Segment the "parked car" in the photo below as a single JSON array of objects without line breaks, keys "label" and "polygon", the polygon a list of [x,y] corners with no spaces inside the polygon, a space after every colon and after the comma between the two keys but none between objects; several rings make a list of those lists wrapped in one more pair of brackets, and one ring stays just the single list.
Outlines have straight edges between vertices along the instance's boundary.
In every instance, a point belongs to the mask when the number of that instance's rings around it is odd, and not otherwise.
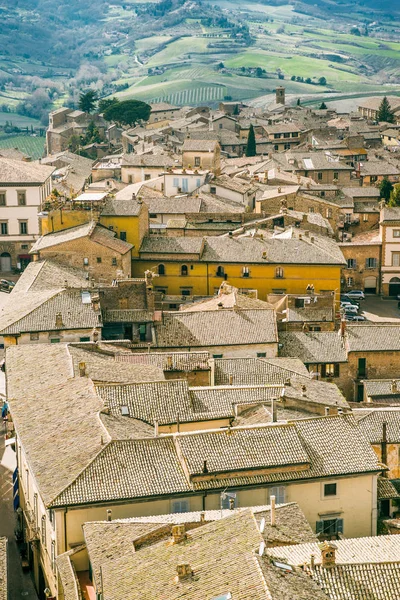
[{"label": "parked car", "polygon": [[359,306],[350,302],[351,301],[341,301],[340,306],[341,309],[343,309],[347,307],[353,307],[357,309],[359,309]]},{"label": "parked car", "polygon": [[15,282],[8,280],[4,279],[0,279],[0,291],[2,291],[10,293],[14,287],[15,286]]},{"label": "parked car", "polygon": [[363,291],[359,290],[352,290],[348,292],[347,291],[347,296],[350,296],[348,297],[356,299],[361,300],[365,300],[365,296]]},{"label": "parked car", "polygon": [[356,314],[348,313],[345,316],[345,320],[354,322],[355,321],[365,321],[367,320],[365,316]]},{"label": "parked car", "polygon": [[358,314],[358,307],[350,305],[343,307],[345,314]]},{"label": "parked car", "polygon": [[340,297],[340,301],[343,302],[349,302],[353,305],[355,305],[359,306],[359,301],[355,300],[357,299],[352,298],[345,294],[342,294]]}]

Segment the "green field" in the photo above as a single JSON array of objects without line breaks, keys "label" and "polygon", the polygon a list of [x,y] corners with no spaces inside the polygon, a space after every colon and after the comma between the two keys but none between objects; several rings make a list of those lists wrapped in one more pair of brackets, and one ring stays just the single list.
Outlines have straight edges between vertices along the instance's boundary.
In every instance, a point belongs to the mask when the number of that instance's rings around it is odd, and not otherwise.
[{"label": "green field", "polygon": [[0,138],[0,148],[8,148],[17,149],[31,157],[32,159],[37,160],[43,156],[45,144],[45,137],[37,137],[25,135],[9,135],[11,136],[1,135]]}]

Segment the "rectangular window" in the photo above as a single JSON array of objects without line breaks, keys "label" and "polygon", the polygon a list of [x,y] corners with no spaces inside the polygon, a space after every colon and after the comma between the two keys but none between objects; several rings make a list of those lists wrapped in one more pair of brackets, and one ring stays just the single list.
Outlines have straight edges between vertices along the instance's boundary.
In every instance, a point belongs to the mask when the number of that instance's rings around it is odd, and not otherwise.
[{"label": "rectangular window", "polygon": [[91,340],[90,341],[90,336],[86,336],[84,337],[80,337],[80,342],[90,342]]},{"label": "rectangular window", "polygon": [[201,186],[201,181],[198,177],[198,179],[196,179],[196,186],[197,188]]},{"label": "rectangular window", "polygon": [[121,231],[120,234],[120,239],[124,241],[126,241],[127,237],[127,235],[126,231]]},{"label": "rectangular window", "polygon": [[83,265],[86,266],[90,265],[89,264],[89,259],[86,257],[84,257],[83,261]]},{"label": "rectangular window", "polygon": [[30,339],[31,341],[35,341],[39,340],[39,333],[35,332],[36,333],[30,333]]},{"label": "rectangular window", "polygon": [[172,502],[171,507],[172,513],[185,513],[189,512],[189,500],[176,500]]},{"label": "rectangular window", "polygon": [[201,164],[201,158],[199,157],[195,157],[194,163],[195,167],[199,167]]},{"label": "rectangular window", "polygon": [[269,503],[270,501],[271,496],[275,496],[276,505],[277,504],[281,504],[285,503],[285,486],[275,486],[268,488],[268,491]]},{"label": "rectangular window", "polygon": [[355,269],[357,265],[356,259],[352,258],[348,258],[350,259],[347,259],[347,268],[350,269]]},{"label": "rectangular window", "polygon": [[214,186],[210,186],[210,193],[212,194],[216,194],[216,187]]},{"label": "rectangular window", "polygon": [[250,275],[249,267],[243,267],[242,270],[242,276],[246,278],[248,278]]},{"label": "rectangular window", "polygon": [[309,207],[309,213],[313,214],[315,211],[314,207],[310,206],[312,207]]},{"label": "rectangular window", "polygon": [[347,286],[349,287],[353,286],[354,282],[354,279],[352,277],[348,277],[347,280]]},{"label": "rectangular window", "polygon": [[101,257],[97,257],[96,261],[97,259],[97,263],[101,263],[102,262],[102,258]]},{"label": "rectangular window", "polygon": [[338,376],[338,369],[339,365],[333,363],[330,363],[326,364],[321,364],[321,377],[331,377]]},{"label": "rectangular window", "polygon": [[395,229],[397,230],[393,230],[393,237],[400,238],[400,229]]},{"label": "rectangular window", "polygon": [[295,301],[295,308],[304,308],[305,304],[304,298],[296,298]]},{"label": "rectangular window", "polygon": [[173,187],[179,187],[179,178],[173,178]]},{"label": "rectangular window", "polygon": [[28,234],[28,222],[26,221],[20,221],[19,223],[20,233],[21,235],[25,235]]},{"label": "rectangular window", "polygon": [[334,172],[333,175],[333,179],[334,179],[338,180],[339,178],[339,174],[338,172]]},{"label": "rectangular window", "polygon": [[184,192],[188,192],[188,178],[182,178],[182,191]]},{"label": "rectangular window", "polygon": [[366,358],[359,358],[358,361],[358,372],[357,374],[359,378],[362,377],[366,377],[367,372],[366,367]]},{"label": "rectangular window", "polygon": [[181,295],[184,296],[190,296],[192,292],[191,293],[191,289],[181,289]]},{"label": "rectangular window", "polygon": [[151,176],[150,174],[145,174],[144,180],[146,181],[150,180]]},{"label": "rectangular window", "polygon": [[298,137],[298,132],[292,132],[292,137]]},{"label": "rectangular window", "polygon": [[377,259],[375,258],[367,258],[365,262],[365,267],[369,269],[376,268],[377,268]]},{"label": "rectangular window", "polygon": [[317,177],[319,182],[320,181],[323,179],[323,174],[322,172],[318,172]]},{"label": "rectangular window", "polygon": [[0,192],[0,206],[6,206],[6,192]]},{"label": "rectangular window", "polygon": [[335,483],[329,483],[324,485],[324,497],[332,496],[336,496],[337,494],[337,484]]},{"label": "rectangular window", "polygon": [[1,221],[0,226],[1,235],[8,235],[8,222],[2,222]]},{"label": "rectangular window", "polygon": [[281,134],[279,133],[275,133],[274,135],[274,139],[279,139],[281,138]]},{"label": "rectangular window", "polygon": [[343,534],[343,519],[338,519],[333,519],[321,520],[316,522],[316,533],[328,536],[335,535],[339,533]]},{"label": "rectangular window", "polygon": [[284,138],[290,138],[290,133],[284,133]]},{"label": "rectangular window", "polygon": [[331,217],[332,219],[332,209],[330,208],[329,207],[326,211],[326,218],[330,219]]},{"label": "rectangular window", "polygon": [[38,514],[38,496],[36,492],[34,495],[34,500],[33,498],[34,504],[33,510],[34,514],[35,526],[37,526]]},{"label": "rectangular window", "polygon": [[51,338],[50,343],[60,343],[60,338]]},{"label": "rectangular window", "polygon": [[263,358],[261,357],[266,357],[266,352],[257,352],[256,356],[260,358],[260,357]]},{"label": "rectangular window", "polygon": [[290,150],[290,142],[289,144],[288,142],[284,144],[284,149],[286,150]]},{"label": "rectangular window", "polygon": [[118,258],[114,257],[112,259],[112,266],[117,266],[117,259]]},{"label": "rectangular window", "polygon": [[223,354],[213,354],[213,358],[216,359],[218,359],[223,358]]},{"label": "rectangular window", "polygon": [[51,544],[51,567],[54,574],[56,571],[56,556],[55,545],[55,541],[53,540]]},{"label": "rectangular window", "polygon": [[400,253],[398,252],[392,252],[392,266],[396,266],[396,267],[400,266]]},{"label": "rectangular window", "polygon": [[364,213],[363,216],[363,222],[368,222],[369,218],[368,214],[366,213]]},{"label": "rectangular window", "polygon": [[46,517],[43,515],[41,519],[41,539],[42,545],[46,545]]},{"label": "rectangular window", "polygon": [[274,145],[274,150],[277,151],[279,150],[279,145],[277,144]]},{"label": "rectangular window", "polygon": [[26,204],[26,192],[24,191],[18,191],[17,194],[18,205],[21,206],[25,206]]},{"label": "rectangular window", "polygon": [[128,183],[131,184],[133,183],[132,175],[129,175],[128,178]]}]

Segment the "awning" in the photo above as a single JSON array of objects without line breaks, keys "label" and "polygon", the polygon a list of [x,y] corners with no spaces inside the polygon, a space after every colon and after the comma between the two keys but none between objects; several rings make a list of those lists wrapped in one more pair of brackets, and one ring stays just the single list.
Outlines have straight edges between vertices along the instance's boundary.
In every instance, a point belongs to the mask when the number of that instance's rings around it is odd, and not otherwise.
[{"label": "awning", "polygon": [[11,446],[7,446],[5,449],[0,465],[7,469],[13,473],[17,467],[17,463],[16,454],[14,450],[13,450]]}]

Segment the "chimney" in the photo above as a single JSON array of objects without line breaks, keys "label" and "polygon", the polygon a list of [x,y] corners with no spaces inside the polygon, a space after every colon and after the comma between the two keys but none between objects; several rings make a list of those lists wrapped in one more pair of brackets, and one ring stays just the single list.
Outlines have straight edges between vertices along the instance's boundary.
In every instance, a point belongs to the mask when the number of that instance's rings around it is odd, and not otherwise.
[{"label": "chimney", "polygon": [[112,511],[111,509],[107,509],[106,514],[107,512],[107,521],[110,522],[111,522],[112,518]]},{"label": "chimney", "polygon": [[200,523],[205,523],[205,512],[203,511],[201,512],[200,513]]},{"label": "chimney", "polygon": [[274,495],[271,495],[270,498],[271,518],[270,526],[274,527],[276,526],[276,499]]},{"label": "chimney", "polygon": [[86,363],[82,361],[82,362],[79,363],[79,373],[80,377],[85,377],[86,375]]},{"label": "chimney", "polygon": [[281,86],[278,86],[276,89],[276,104],[280,104],[285,105],[285,88]]},{"label": "chimney", "polygon": [[391,392],[393,393],[397,393],[398,391],[397,386],[397,382],[396,380],[392,380],[391,383]]},{"label": "chimney", "polygon": [[330,568],[335,567],[336,563],[335,554],[337,547],[335,544],[329,541],[325,541],[319,545],[319,549],[320,547],[321,553],[322,567],[329,569]]},{"label": "chimney", "polygon": [[302,397],[306,397],[307,388],[306,385],[303,384],[301,387],[301,393]]},{"label": "chimney", "polygon": [[56,329],[59,329],[63,327],[62,313],[57,313],[56,316],[55,321],[55,325]]},{"label": "chimney", "polygon": [[315,568],[315,555],[313,554],[311,554],[310,559],[310,568],[313,569]]},{"label": "chimney", "polygon": [[229,510],[234,510],[235,500],[234,498],[229,498]]},{"label": "chimney", "polygon": [[310,239],[311,243],[314,243],[315,242],[315,238],[312,236]]},{"label": "chimney", "polygon": [[193,574],[190,564],[184,563],[186,564],[178,564],[177,567],[177,575],[178,581],[180,581],[188,578],[192,576]]},{"label": "chimney", "polygon": [[202,469],[203,474],[207,474],[209,472],[207,466],[207,460],[204,460],[203,465],[203,471]]},{"label": "chimney", "polygon": [[100,307],[100,300],[99,296],[95,295],[97,296],[92,296],[92,307],[93,311],[98,312]]},{"label": "chimney", "polygon": [[329,407],[325,407],[325,416],[329,416],[330,414],[330,409]]},{"label": "chimney", "polygon": [[275,423],[277,422],[277,408],[276,399],[272,398],[271,402],[272,422]]},{"label": "chimney", "polygon": [[166,367],[168,370],[172,369],[173,365],[173,359],[171,355],[168,355],[166,358]]},{"label": "chimney", "polygon": [[233,384],[233,374],[229,374],[229,385],[232,386]]},{"label": "chimney", "polygon": [[187,537],[185,524],[179,524],[177,525],[173,525],[172,528],[172,532],[173,544],[178,544],[184,541]]},{"label": "chimney", "polygon": [[343,338],[345,337],[346,329],[346,321],[343,319],[342,318],[340,325],[340,329],[341,337]]},{"label": "chimney", "polygon": [[159,433],[159,425],[158,420],[154,420],[154,437],[158,437]]},{"label": "chimney", "polygon": [[305,232],[305,237],[309,237],[310,235],[310,233],[307,229]]}]

